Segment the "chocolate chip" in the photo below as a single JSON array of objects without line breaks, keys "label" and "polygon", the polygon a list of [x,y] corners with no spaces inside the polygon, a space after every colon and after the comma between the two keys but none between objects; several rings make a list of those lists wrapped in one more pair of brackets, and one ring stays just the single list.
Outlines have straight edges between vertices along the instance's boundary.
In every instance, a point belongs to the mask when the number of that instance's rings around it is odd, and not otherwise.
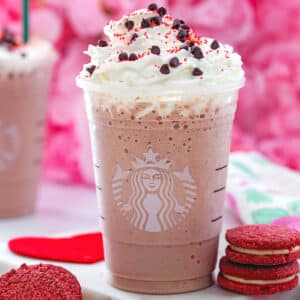
[{"label": "chocolate chip", "polygon": [[148,19],[144,19],[144,17],[141,23],[141,27],[143,28],[147,28],[151,26],[151,21]]},{"label": "chocolate chip", "polygon": [[135,41],[138,37],[138,34],[137,33],[133,33],[132,37],[131,38],[131,42]]},{"label": "chocolate chip", "polygon": [[210,48],[214,50],[220,47],[220,46],[217,40],[215,40],[211,43],[210,47],[212,47]]},{"label": "chocolate chip", "polygon": [[153,11],[158,9],[158,7],[156,3],[152,3],[148,6],[148,10]]},{"label": "chocolate chip", "polygon": [[191,53],[194,54],[196,50],[199,50],[201,48],[199,47],[194,45],[194,46],[191,47]]},{"label": "chocolate chip", "polygon": [[87,67],[86,66],[86,70],[91,74],[89,75],[92,75],[96,68],[96,66],[95,65],[91,65]]},{"label": "chocolate chip", "polygon": [[138,59],[137,55],[134,53],[132,53],[130,54],[128,59],[130,60],[128,61],[134,61]]},{"label": "chocolate chip", "polygon": [[120,53],[118,57],[119,59],[119,61],[123,61],[128,60],[128,54],[125,52],[121,52],[123,53]]},{"label": "chocolate chip", "polygon": [[156,25],[160,25],[162,21],[161,17],[160,16],[156,16],[151,18],[151,23],[154,23]]},{"label": "chocolate chip", "polygon": [[23,52],[20,54],[22,58],[28,57],[26,56],[28,55],[24,52]]},{"label": "chocolate chip", "polygon": [[11,31],[6,28],[4,29],[3,30],[1,39],[3,42],[10,43],[14,43],[14,35]]},{"label": "chocolate chip", "polygon": [[134,25],[134,21],[130,20],[126,21],[124,25],[125,25],[125,26],[129,31],[133,29]]},{"label": "chocolate chip", "polygon": [[182,42],[186,42],[185,41],[187,37],[185,36],[182,36],[180,37],[177,38]]},{"label": "chocolate chip", "polygon": [[179,48],[186,50],[187,51],[189,51],[189,49],[188,45],[184,44]]},{"label": "chocolate chip", "polygon": [[165,75],[170,73],[170,70],[168,64],[164,64],[160,67],[160,71],[162,74],[166,74]]},{"label": "chocolate chip", "polygon": [[1,41],[5,39],[7,36],[13,34],[8,30],[10,29],[4,28],[2,30],[1,37]]},{"label": "chocolate chip", "polygon": [[189,31],[189,29],[190,29],[188,25],[184,24],[183,24],[179,27],[182,29]]},{"label": "chocolate chip", "polygon": [[181,20],[177,19],[176,18],[173,22],[172,27],[172,29],[179,29],[179,28],[181,24]]},{"label": "chocolate chip", "polygon": [[195,44],[196,43],[192,41],[191,40],[188,44],[189,47],[193,47]]},{"label": "chocolate chip", "polygon": [[157,46],[153,45],[151,48],[151,53],[156,55],[160,55],[160,48]]},{"label": "chocolate chip", "polygon": [[166,8],[162,7],[161,6],[158,10],[158,13],[162,18],[167,12]]},{"label": "chocolate chip", "polygon": [[204,73],[198,68],[194,68],[193,72],[192,73],[193,76],[200,76]]},{"label": "chocolate chip", "polygon": [[9,50],[13,48],[12,47],[17,45],[17,43],[15,39],[14,35],[11,31],[6,28],[5,27],[2,31],[2,35],[0,39],[0,44],[4,44]]},{"label": "chocolate chip", "polygon": [[176,57],[174,57],[170,59],[169,64],[172,68],[175,68],[179,66],[179,59]]},{"label": "chocolate chip", "polygon": [[99,46],[102,47],[107,47],[108,45],[107,41],[103,40],[99,40],[98,43]]},{"label": "chocolate chip", "polygon": [[201,49],[199,48],[201,47],[196,46],[192,46],[191,49],[191,53],[193,54],[195,58],[200,59],[204,57],[204,56]]},{"label": "chocolate chip", "polygon": [[185,42],[186,38],[187,38],[188,34],[186,31],[187,30],[180,29],[177,36],[178,38],[181,42]]},{"label": "chocolate chip", "polygon": [[200,59],[202,59],[204,56],[201,49],[199,48],[200,49],[196,49],[193,54],[195,58]]}]

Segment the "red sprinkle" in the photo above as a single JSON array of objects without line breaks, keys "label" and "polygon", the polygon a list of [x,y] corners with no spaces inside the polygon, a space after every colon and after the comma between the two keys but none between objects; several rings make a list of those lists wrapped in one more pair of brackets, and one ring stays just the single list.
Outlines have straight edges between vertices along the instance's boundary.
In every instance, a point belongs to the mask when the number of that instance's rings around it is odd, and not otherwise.
[{"label": "red sprinkle", "polygon": [[175,53],[177,53],[183,49],[180,47],[176,47],[172,48],[166,51],[172,54]]},{"label": "red sprinkle", "polygon": [[173,17],[169,15],[164,16],[165,19],[172,21],[173,19]]},{"label": "red sprinkle", "polygon": [[138,58],[143,58],[145,56],[145,52],[141,53],[139,53],[138,56]]}]

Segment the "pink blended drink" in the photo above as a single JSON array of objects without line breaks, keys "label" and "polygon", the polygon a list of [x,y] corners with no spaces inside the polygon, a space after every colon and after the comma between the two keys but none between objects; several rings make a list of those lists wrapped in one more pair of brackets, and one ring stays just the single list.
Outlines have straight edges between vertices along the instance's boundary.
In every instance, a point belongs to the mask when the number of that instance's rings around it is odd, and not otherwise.
[{"label": "pink blended drink", "polygon": [[158,294],[185,292],[207,287],[212,283],[211,274],[214,269],[217,255],[219,234],[221,229],[231,131],[239,88],[243,85],[244,76],[239,55],[234,53],[231,47],[210,39],[197,37],[183,21],[174,19],[163,9],[152,5],[147,9],[136,11],[118,21],[109,23],[104,30],[110,41],[99,41],[99,46],[89,46],[88,53],[91,57],[91,63],[84,68],[76,82],[84,90],[92,142],[95,176],[104,240],[106,263],[110,272],[110,282],[116,287],[131,291]]},{"label": "pink blended drink", "polygon": [[48,42],[39,40],[33,41],[25,45],[18,44],[10,32],[4,31],[0,39],[0,153],[0,217],[13,217],[25,215],[32,212],[34,210],[41,163],[42,163],[42,149],[44,138],[45,110],[51,76],[54,62],[56,58],[56,54]]}]

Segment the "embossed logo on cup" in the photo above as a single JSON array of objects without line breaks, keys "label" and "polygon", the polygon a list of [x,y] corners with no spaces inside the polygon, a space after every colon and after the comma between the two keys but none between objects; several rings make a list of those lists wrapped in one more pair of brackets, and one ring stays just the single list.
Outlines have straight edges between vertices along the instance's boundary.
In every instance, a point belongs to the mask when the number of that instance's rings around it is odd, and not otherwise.
[{"label": "embossed logo on cup", "polygon": [[19,149],[19,136],[17,128],[14,124],[10,123],[4,123],[4,122],[0,120],[0,171],[2,171],[6,170],[9,166],[15,159],[18,153]]},{"label": "embossed logo on cup", "polygon": [[[151,232],[158,232],[165,231],[170,229],[183,220],[190,210],[196,198],[196,187],[188,166],[181,171],[173,171],[173,165],[171,161],[167,159],[158,159],[159,155],[150,149],[144,155],[145,159],[136,158],[132,163],[133,168],[124,171],[121,166],[117,165],[112,185],[113,196],[115,201],[124,217],[134,226],[140,230]],[[130,192],[125,195],[124,190],[125,185],[129,185]],[[178,197],[179,191],[182,196]]]}]

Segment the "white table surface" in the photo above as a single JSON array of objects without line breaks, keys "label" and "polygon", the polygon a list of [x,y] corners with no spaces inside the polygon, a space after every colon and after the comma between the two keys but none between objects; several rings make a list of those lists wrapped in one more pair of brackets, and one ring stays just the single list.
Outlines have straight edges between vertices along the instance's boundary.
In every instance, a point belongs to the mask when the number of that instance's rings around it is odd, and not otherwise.
[{"label": "white table surface", "polygon": [[[28,235],[39,236],[52,236],[81,233],[95,231],[99,230],[97,218],[97,209],[94,189],[75,186],[68,186],[45,182],[41,185],[38,204],[36,213],[27,217],[16,219],[0,219],[0,274],[12,267],[16,267],[25,262],[29,264],[33,264],[46,261],[36,260],[14,255],[7,248],[7,241],[11,238]],[[99,263],[86,265],[80,264],[60,263],[56,263],[70,270],[76,275],[85,291],[84,300],[112,299],[127,300],[156,300],[160,299],[179,300],[218,300],[223,299],[246,300],[293,300],[300,299],[300,286],[293,291],[270,296],[250,297],[240,295],[223,290],[215,285],[207,289],[191,293],[164,296],[160,295],[156,296],[143,295],[125,292],[115,289],[106,283],[106,275],[105,263]],[[224,229],[238,225],[237,221],[227,207],[225,207],[224,222]],[[223,230],[220,241],[219,256],[223,255],[226,244],[224,240],[224,232]]]}]

